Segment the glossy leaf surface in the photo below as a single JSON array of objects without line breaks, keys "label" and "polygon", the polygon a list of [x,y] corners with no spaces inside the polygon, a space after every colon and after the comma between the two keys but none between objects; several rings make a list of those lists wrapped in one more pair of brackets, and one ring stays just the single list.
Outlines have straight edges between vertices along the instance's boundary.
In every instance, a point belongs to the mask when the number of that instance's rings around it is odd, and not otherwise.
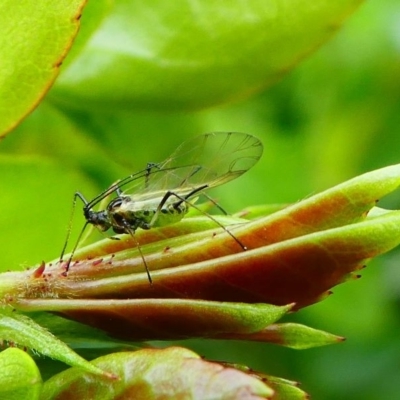
[{"label": "glossy leaf surface", "polygon": [[80,55],[61,75],[52,93],[54,100],[73,107],[126,109],[139,108],[164,109],[190,109],[208,106],[241,98],[270,85],[295,66],[298,62],[328,39],[360,4],[362,0],[344,0],[333,2],[321,0],[310,3],[306,0],[265,2],[261,0],[222,2],[207,1],[196,3],[181,0],[173,2],[154,1],[150,4],[134,1],[115,1],[101,27],[86,45]]},{"label": "glossy leaf surface", "polygon": [[71,45],[79,27],[79,21],[85,0],[61,0],[56,2],[47,0],[15,2],[11,0],[3,0],[0,5],[0,91],[0,133],[10,130],[16,126],[28,113],[34,109],[46,93],[59,73],[59,69]]}]

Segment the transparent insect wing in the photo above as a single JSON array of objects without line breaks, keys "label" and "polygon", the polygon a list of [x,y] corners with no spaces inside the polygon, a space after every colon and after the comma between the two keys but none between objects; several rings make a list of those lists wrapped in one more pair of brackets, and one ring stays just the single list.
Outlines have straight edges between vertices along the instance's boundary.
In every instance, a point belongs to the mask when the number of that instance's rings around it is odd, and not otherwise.
[{"label": "transparent insect wing", "polygon": [[162,197],[168,190],[183,195],[190,193],[193,189],[203,185],[214,187],[225,183],[238,177],[255,165],[262,155],[263,149],[262,143],[256,138],[248,134],[235,132],[217,132],[202,135],[186,141],[179,146],[172,155],[162,162],[153,166],[145,173],[141,172],[138,180],[132,181],[125,179],[121,182],[124,193],[131,195],[136,200],[144,200],[152,198]]},{"label": "transparent insect wing", "polygon": [[[190,165],[189,167],[177,167],[166,169],[159,168],[156,167],[146,173],[127,182],[122,182],[121,188],[123,189],[123,194],[131,196],[134,201],[141,201],[154,198],[163,197],[168,190],[175,191],[182,186],[182,183],[191,172],[192,168]],[[189,193],[191,190],[187,189]]]},{"label": "transparent insect wing", "polygon": [[[244,133],[234,132],[217,132],[202,135],[189,140],[180,145],[172,155],[160,165],[161,169],[171,169],[170,173],[173,177],[164,177],[175,179],[177,188],[186,186],[195,187],[206,184],[210,187],[218,186],[236,178],[247,171],[257,163],[261,156],[263,151],[262,143],[256,137]],[[175,171],[178,166],[181,169]],[[185,171],[185,175],[181,173]]]}]

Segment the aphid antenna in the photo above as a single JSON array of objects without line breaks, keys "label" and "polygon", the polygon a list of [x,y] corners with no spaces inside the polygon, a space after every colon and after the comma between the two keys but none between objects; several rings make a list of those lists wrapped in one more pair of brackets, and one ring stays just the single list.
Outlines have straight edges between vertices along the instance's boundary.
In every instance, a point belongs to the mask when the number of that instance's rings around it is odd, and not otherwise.
[{"label": "aphid antenna", "polygon": [[85,205],[85,207],[87,207],[89,203],[88,202],[83,195],[79,192],[75,192],[73,199],[71,214],[69,221],[69,223],[67,229],[67,234],[66,239],[63,246],[59,261],[62,262],[63,257],[65,253],[69,241],[70,235],[72,230],[73,218],[75,211],[76,206],[77,198],[80,198],[81,200]]},{"label": "aphid antenna", "polygon": [[140,244],[137,240],[134,233],[135,233],[130,227],[127,223],[126,228],[127,230],[131,236],[135,243],[136,247],[138,250],[141,258],[145,267],[147,276],[150,284],[154,283],[153,282],[146,260],[141,248]]},{"label": "aphid antenna", "polygon": [[[103,200],[111,194],[115,192],[120,197],[123,193],[121,188],[131,182],[143,177],[144,177],[147,185],[148,183],[149,176],[158,172],[161,172],[160,165],[157,163],[148,163],[146,168],[136,173],[130,175],[118,181],[113,184],[108,188],[95,197],[89,202],[78,192],[76,194],[85,204],[86,208],[92,208]],[[163,171],[168,170],[167,168]]]},{"label": "aphid antenna", "polygon": [[[110,194],[114,191],[115,191],[118,197],[123,196],[123,192],[121,188],[121,186],[123,186],[130,182],[131,180],[135,180],[141,177],[139,172],[138,174],[133,174],[123,179],[116,182],[112,185],[106,191],[101,194],[103,194],[107,193],[106,196]],[[155,167],[158,171],[160,171],[160,167],[159,163],[149,162],[144,170],[140,171],[145,173],[141,176],[144,176],[145,180],[145,188],[148,188],[149,184],[149,178],[152,173],[152,171]],[[97,202],[99,201],[98,199]]]},{"label": "aphid antenna", "polygon": [[121,181],[117,181],[117,182],[113,184],[108,188],[102,192],[97,196],[94,198],[89,202],[83,200],[84,199],[80,196],[77,191],[78,195],[82,200],[85,204],[85,208],[87,209],[91,209],[92,208],[103,200],[111,194],[115,192],[116,194],[120,193],[120,187]]},{"label": "aphid antenna", "polygon": [[[78,191],[76,194],[85,204],[86,208],[92,208],[95,206],[111,194],[115,193],[119,196],[123,195],[122,188],[131,182],[143,177],[145,178],[145,187],[148,187],[149,181],[150,176],[159,173],[165,173],[166,171],[170,171],[187,168],[192,165],[186,165],[177,167],[165,168],[162,167],[162,163],[149,162],[146,167],[146,168],[136,173],[130,175],[120,180],[113,184],[108,188],[95,197],[88,203]],[[199,170],[196,165],[196,169],[191,176]]]},{"label": "aphid antenna", "polygon": [[204,185],[199,187],[192,190],[191,192],[184,196],[181,196],[169,190],[164,196],[159,204],[151,222],[150,221],[150,226],[154,225],[162,208],[169,198],[173,196],[180,200],[180,201],[173,205],[176,210],[183,201],[188,204],[194,208],[202,214],[208,217],[220,227],[236,241],[241,248],[245,251],[247,250],[247,247],[237,238],[224,226],[211,215],[205,212],[199,207],[193,203],[189,201],[189,198],[209,187],[208,185]]}]

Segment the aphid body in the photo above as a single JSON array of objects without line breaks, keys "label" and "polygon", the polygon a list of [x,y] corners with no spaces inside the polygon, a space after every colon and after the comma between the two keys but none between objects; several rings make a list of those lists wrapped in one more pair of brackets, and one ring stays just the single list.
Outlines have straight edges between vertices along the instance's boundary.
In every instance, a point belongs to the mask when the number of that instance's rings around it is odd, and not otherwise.
[{"label": "aphid body", "polygon": [[[84,230],[88,224],[92,224],[101,231],[106,231],[112,228],[115,233],[133,235],[138,228],[149,229],[179,222],[185,215],[198,196],[207,189],[218,186],[237,178],[255,165],[262,155],[263,147],[260,140],[251,135],[237,132],[218,132],[201,135],[186,141],[179,146],[171,156],[161,163],[149,163],[146,168],[117,182],[90,201],[86,200],[80,192],[76,192],[74,198],[74,206],[78,197],[84,204],[83,211],[86,222],[73,249],[67,265],[67,270]],[[94,207],[112,194],[116,194],[104,210],[95,211]],[[62,259],[70,233],[70,229],[64,246],[60,260]],[[223,227],[241,246],[245,248],[227,229]],[[149,279],[151,281],[149,273],[145,264]]]}]

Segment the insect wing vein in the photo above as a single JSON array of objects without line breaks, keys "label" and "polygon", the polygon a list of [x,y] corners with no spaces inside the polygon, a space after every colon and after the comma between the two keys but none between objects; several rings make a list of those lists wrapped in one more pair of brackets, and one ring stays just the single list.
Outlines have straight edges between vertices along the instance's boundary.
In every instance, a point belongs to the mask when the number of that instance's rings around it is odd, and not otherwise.
[{"label": "insect wing vein", "polygon": [[262,155],[263,147],[260,140],[251,135],[237,132],[215,132],[198,136],[183,142],[164,162],[148,164],[148,167],[117,182],[90,202],[91,208],[118,189],[123,189],[124,195],[130,195],[134,201],[144,201],[154,198],[161,198],[168,190],[183,197],[200,186],[214,187],[224,184],[240,176],[254,166]]},{"label": "insect wing vein", "polygon": [[[215,133],[210,133],[190,139],[180,145],[172,155],[167,160],[160,164],[160,169],[167,169],[172,168],[171,172],[165,178],[166,181],[176,174],[182,179],[175,178],[176,185],[169,185],[171,189],[175,186],[175,189],[182,186],[186,186],[193,189],[201,185],[206,185],[210,187],[218,186],[236,178],[244,173],[255,165],[261,157],[263,151],[263,147],[260,140],[251,135],[237,132],[217,132]],[[178,171],[175,169],[181,167]]]}]

